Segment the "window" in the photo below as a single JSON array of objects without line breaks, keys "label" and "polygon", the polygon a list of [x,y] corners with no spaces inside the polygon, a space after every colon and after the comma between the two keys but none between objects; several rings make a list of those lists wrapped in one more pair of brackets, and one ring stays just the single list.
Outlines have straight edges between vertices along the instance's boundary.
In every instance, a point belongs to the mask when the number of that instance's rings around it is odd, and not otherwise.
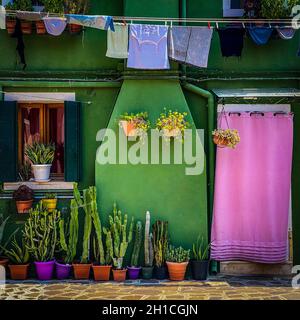
[{"label": "window", "polygon": [[64,171],[64,104],[48,104],[26,103],[18,104],[18,137],[19,141],[18,146],[18,159],[21,164],[26,160],[24,156],[24,149],[27,144],[31,144],[36,141],[46,143],[54,143],[56,148],[54,161],[51,170],[52,176],[63,177]]},{"label": "window", "polygon": [[226,17],[239,17],[243,16],[244,12],[244,8],[243,10],[244,4],[244,0],[223,0],[223,16]]}]

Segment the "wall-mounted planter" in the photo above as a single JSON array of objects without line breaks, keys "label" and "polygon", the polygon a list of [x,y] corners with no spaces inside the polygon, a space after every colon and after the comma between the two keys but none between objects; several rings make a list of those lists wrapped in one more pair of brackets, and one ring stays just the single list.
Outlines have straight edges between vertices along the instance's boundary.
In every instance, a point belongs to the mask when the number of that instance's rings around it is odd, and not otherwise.
[{"label": "wall-mounted planter", "polygon": [[224,138],[225,137],[213,136],[213,141],[217,146],[222,147],[226,147],[228,144],[228,139]]},{"label": "wall-mounted planter", "polygon": [[68,27],[69,33],[72,34],[80,34],[82,32],[83,28],[81,25],[73,24],[69,24]]},{"label": "wall-mounted planter", "polygon": [[125,136],[129,137],[133,137],[137,135],[137,129],[135,129],[135,125],[134,122],[124,120],[120,120],[119,123],[119,124],[122,128],[124,132]]},{"label": "wall-mounted planter", "polygon": [[23,34],[31,34],[32,32],[32,23],[29,21],[21,21],[21,29]]},{"label": "wall-mounted planter", "polygon": [[28,277],[29,264],[24,264],[26,265],[9,265],[10,275],[11,275],[11,279],[16,280],[26,280]]},{"label": "wall-mounted planter", "polygon": [[180,129],[175,129],[169,130],[167,129],[163,129],[163,136],[166,137],[170,138],[173,137],[177,137],[181,135],[181,133]]},{"label": "wall-mounted planter", "polygon": [[38,182],[48,182],[50,177],[50,172],[52,164],[34,164],[36,165],[32,165],[33,172],[35,181]]},{"label": "wall-mounted planter", "polygon": [[110,274],[112,266],[110,265],[106,266],[94,265],[92,267],[94,276],[94,280],[97,281],[109,281],[110,277]]},{"label": "wall-mounted planter", "polygon": [[17,212],[20,214],[28,213],[31,208],[32,208],[33,200],[32,198],[31,200],[21,201],[16,201]]},{"label": "wall-mounted planter", "polygon": [[127,279],[126,278],[127,269],[113,269],[113,275],[114,281],[119,282],[123,282]]},{"label": "wall-mounted planter", "polygon": [[36,27],[36,33],[40,35],[43,35],[47,33],[46,30],[45,25],[43,21],[36,21],[35,25]]},{"label": "wall-mounted planter", "polygon": [[91,264],[73,264],[74,276],[76,280],[85,280],[89,279],[90,275]]},{"label": "wall-mounted planter", "polygon": [[8,34],[13,34],[15,30],[16,24],[16,20],[14,19],[7,19],[6,22],[6,27]]},{"label": "wall-mounted planter", "polygon": [[40,280],[51,280],[53,277],[54,266],[55,262],[53,261],[49,261],[45,262],[34,262],[36,270],[37,278]]}]

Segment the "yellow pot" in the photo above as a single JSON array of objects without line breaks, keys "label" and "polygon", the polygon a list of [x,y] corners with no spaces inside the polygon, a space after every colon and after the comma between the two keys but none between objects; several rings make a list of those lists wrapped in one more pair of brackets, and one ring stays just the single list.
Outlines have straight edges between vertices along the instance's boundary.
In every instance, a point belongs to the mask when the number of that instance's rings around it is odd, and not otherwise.
[{"label": "yellow pot", "polygon": [[44,206],[48,209],[49,212],[51,212],[55,210],[57,206],[57,199],[43,199],[42,201]]}]

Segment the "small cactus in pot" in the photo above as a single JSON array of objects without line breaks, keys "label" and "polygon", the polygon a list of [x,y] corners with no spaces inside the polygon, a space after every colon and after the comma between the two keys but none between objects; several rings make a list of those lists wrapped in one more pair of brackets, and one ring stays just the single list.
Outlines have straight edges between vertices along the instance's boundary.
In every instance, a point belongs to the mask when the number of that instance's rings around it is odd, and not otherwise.
[{"label": "small cactus in pot", "polygon": [[144,266],[142,269],[142,274],[144,279],[151,279],[153,275],[153,263],[154,259],[153,248],[153,236],[150,232],[151,217],[149,211],[147,211],[146,214],[145,228],[144,247]]},{"label": "small cactus in pot", "polygon": [[170,245],[167,250],[166,255],[166,263],[168,268],[169,276],[170,280],[180,281],[184,280],[187,266],[189,262],[190,252],[190,250],[186,250],[181,247],[175,247],[171,245]]}]

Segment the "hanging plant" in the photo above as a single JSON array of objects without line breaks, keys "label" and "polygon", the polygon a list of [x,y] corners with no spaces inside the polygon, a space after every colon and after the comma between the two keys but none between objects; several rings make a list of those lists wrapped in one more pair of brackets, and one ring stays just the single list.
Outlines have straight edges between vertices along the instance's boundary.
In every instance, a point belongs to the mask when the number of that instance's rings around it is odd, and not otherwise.
[{"label": "hanging plant", "polygon": [[239,130],[231,129],[217,129],[212,132],[213,138],[214,143],[218,146],[221,147],[228,147],[234,149],[236,146],[240,141],[240,137],[238,131]]},{"label": "hanging plant", "polygon": [[146,112],[135,113],[137,114],[132,113],[130,114],[126,113],[122,114],[119,119],[119,126],[123,129],[126,136],[131,137],[139,136],[143,137],[146,134],[150,127],[150,122],[148,119],[148,113]]},{"label": "hanging plant", "polygon": [[291,17],[292,13],[292,8],[297,5],[300,5],[300,1],[298,0],[261,0],[261,11],[260,13],[261,17],[268,19],[275,19],[286,18]]},{"label": "hanging plant", "polygon": [[163,132],[163,135],[166,140],[168,140],[172,137],[179,139],[183,139],[185,129],[189,128],[190,126],[189,122],[185,119],[187,115],[186,111],[181,113],[181,112],[169,110],[168,112],[161,113],[160,117],[157,120],[156,125],[156,129]]}]

